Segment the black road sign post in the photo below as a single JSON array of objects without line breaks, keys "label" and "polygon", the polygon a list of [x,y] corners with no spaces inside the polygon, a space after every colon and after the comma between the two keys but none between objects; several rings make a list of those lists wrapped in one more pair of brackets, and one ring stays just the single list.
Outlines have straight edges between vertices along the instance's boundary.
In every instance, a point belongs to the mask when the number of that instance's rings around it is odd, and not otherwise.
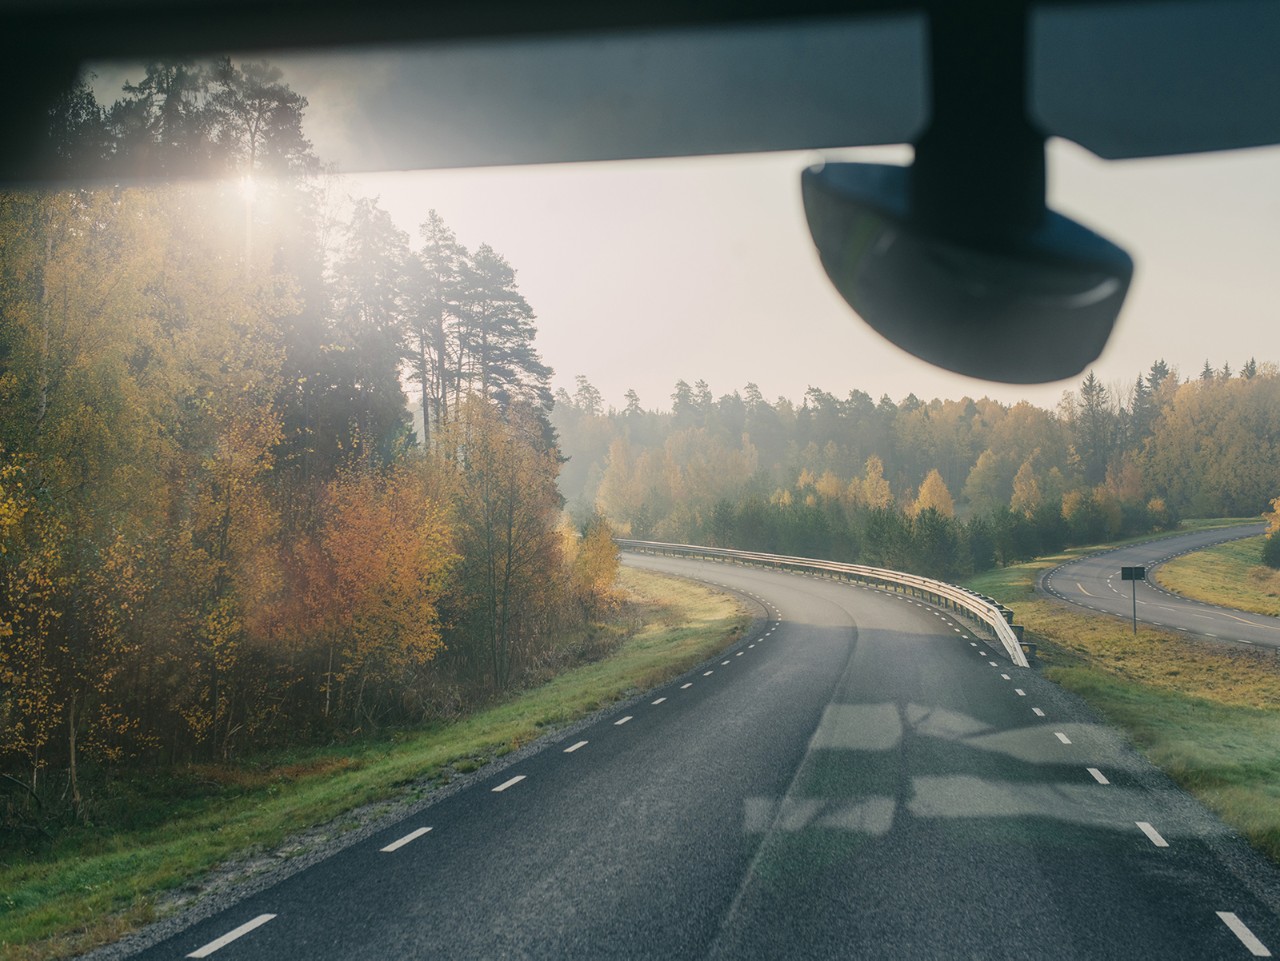
[{"label": "black road sign post", "polygon": [[1138,581],[1145,580],[1145,568],[1142,566],[1122,566],[1121,571],[1122,580],[1128,581],[1132,582],[1133,608],[1133,632],[1136,637],[1136,585]]}]

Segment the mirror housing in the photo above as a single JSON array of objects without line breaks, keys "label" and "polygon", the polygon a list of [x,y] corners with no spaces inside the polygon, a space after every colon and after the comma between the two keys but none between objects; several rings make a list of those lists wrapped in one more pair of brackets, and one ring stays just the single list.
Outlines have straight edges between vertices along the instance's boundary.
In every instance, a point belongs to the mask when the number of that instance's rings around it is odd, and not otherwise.
[{"label": "mirror housing", "polygon": [[1107,341],[1132,279],[1133,261],[1122,249],[1065,217],[1046,210],[1035,226],[1020,230],[946,232],[912,214],[912,168],[869,164],[828,164],[810,168],[802,174],[803,199],[810,230],[824,268],[840,294],[871,327],[892,342],[928,362],[962,374],[1009,383],[1039,383],[1074,376],[1099,356]]}]

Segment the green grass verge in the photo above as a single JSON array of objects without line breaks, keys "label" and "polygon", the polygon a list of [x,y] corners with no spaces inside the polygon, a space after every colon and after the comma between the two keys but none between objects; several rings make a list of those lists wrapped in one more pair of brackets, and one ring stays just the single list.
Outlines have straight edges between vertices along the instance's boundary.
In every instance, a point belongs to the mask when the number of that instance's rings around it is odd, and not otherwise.
[{"label": "green grass verge", "polygon": [[1085,612],[1059,601],[1036,597],[1033,586],[1040,573],[1070,558],[1062,555],[985,573],[968,584],[1010,606],[1037,646],[1045,676],[1083,697],[1146,755],[1270,858],[1280,863],[1280,664],[1275,653],[1189,639],[1175,632],[1140,624],[1136,637],[1124,620]]},{"label": "green grass verge", "polygon": [[287,838],[364,805],[423,792],[427,782],[441,783],[620,699],[676,676],[739,638],[751,619],[736,599],[684,580],[623,568],[619,580],[631,596],[642,626],[608,658],[567,672],[534,689],[454,723],[435,725],[388,740],[294,753],[287,757],[229,767],[191,769],[158,789],[149,802],[144,792],[134,792],[134,828],[123,830],[85,828],[60,834],[49,850],[36,857],[1,855],[8,863],[0,863],[0,957],[14,961],[41,961],[66,957],[110,941],[156,917],[161,898],[230,859],[279,847]]},{"label": "green grass verge", "polygon": [[1280,572],[1263,565],[1261,559],[1264,536],[1258,536],[1215,546],[1177,558],[1158,567],[1154,574],[1155,580],[1167,589],[1193,599],[1272,616],[1280,616]]}]

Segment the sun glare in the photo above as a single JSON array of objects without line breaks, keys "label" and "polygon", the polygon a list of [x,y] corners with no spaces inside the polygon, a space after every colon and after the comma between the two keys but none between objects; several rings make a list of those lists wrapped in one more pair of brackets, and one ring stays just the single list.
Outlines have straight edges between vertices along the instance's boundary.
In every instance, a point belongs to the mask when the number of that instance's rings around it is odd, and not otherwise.
[{"label": "sun glare", "polygon": [[255,200],[257,193],[257,182],[251,175],[244,175],[239,182],[239,190],[244,200],[251,203]]}]

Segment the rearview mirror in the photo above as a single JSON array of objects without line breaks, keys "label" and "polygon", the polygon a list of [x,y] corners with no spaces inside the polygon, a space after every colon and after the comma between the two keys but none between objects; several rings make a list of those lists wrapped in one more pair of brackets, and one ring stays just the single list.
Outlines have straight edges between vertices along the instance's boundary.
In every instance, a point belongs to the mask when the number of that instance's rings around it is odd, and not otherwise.
[{"label": "rearview mirror", "polygon": [[1077,375],[1102,352],[1128,290],[1134,263],[1125,251],[1073,221],[1046,209],[1037,227],[993,235],[980,229],[947,235],[912,214],[910,168],[868,164],[827,164],[810,168],[802,174],[803,199],[810,230],[824,268],[840,294],[870,326],[893,343],[931,363],[962,374],[1009,383],[1038,383]]}]

